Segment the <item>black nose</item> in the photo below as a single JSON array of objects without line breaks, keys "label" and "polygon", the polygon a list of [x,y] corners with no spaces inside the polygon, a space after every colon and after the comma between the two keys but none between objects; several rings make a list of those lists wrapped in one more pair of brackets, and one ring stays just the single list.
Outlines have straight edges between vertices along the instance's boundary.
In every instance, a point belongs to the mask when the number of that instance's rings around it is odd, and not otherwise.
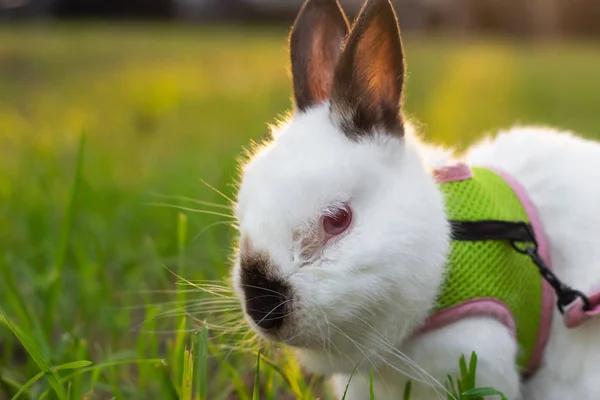
[{"label": "black nose", "polygon": [[281,327],[288,312],[290,291],[288,286],[282,279],[269,276],[270,274],[266,273],[262,267],[254,268],[246,268],[242,267],[242,272],[241,279],[246,300],[246,312],[260,328],[267,330],[274,330]]}]

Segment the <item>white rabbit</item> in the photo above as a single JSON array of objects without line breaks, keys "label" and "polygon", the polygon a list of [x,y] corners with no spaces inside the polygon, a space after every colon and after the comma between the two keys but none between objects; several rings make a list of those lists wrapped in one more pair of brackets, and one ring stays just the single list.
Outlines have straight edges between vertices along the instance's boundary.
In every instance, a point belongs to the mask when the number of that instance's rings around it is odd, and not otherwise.
[{"label": "white rabbit", "polygon": [[[240,245],[233,271],[234,286],[252,328],[266,339],[287,344],[296,350],[300,363],[309,370],[333,376],[340,395],[356,365],[347,396],[348,400],[369,399],[369,375],[372,368],[377,400],[400,400],[407,380],[412,378],[414,400],[446,398],[442,384],[447,375],[458,375],[458,357],[476,352],[479,358],[477,386],[492,386],[512,400],[600,399],[600,342],[595,341],[600,331],[600,321],[591,319],[577,327],[566,327],[561,314],[554,308],[550,335],[538,369],[524,380],[516,363],[520,347],[511,330],[498,318],[482,315],[469,316],[415,336],[430,315],[443,284],[452,242],[451,227],[434,169],[454,164],[451,153],[422,144],[400,112],[404,77],[404,59],[396,15],[389,0],[367,0],[351,31],[337,0],[307,0],[292,29],[290,41],[295,107],[292,117],[273,131],[273,140],[260,147],[243,168],[235,212],[239,222]],[[515,128],[471,148],[464,160],[468,165],[496,167],[515,177],[533,202],[548,240],[552,268],[561,280],[589,295],[600,282],[600,145],[568,134],[541,128]]]}]

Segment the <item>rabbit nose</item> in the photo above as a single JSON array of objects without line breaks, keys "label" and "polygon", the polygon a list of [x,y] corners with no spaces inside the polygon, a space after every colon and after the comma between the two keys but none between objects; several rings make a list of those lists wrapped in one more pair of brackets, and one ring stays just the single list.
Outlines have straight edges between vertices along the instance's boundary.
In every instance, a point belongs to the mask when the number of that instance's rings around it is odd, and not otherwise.
[{"label": "rabbit nose", "polygon": [[289,300],[289,286],[280,278],[272,277],[265,273],[263,268],[253,268],[249,269],[242,269],[241,280],[245,296],[246,312],[261,329],[268,330],[275,330],[282,326],[287,313]]}]

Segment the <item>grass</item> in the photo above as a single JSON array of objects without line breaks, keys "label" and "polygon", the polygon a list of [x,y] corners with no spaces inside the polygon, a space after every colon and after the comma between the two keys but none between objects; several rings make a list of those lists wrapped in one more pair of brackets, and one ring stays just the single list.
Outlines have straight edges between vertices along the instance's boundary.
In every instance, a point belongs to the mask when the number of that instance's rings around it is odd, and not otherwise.
[{"label": "grass", "polygon": [[[217,314],[232,305],[226,302],[197,303],[202,294],[191,285],[198,280],[220,280],[227,274],[235,233],[230,224],[228,201],[235,193],[236,160],[245,145],[267,136],[267,124],[289,109],[290,86],[286,68],[285,31],[280,29],[210,28],[129,25],[69,25],[7,26],[0,28],[0,303],[7,317],[0,317],[0,399],[23,398],[147,399],[152,398],[253,399],[255,379],[260,382],[260,398],[270,399],[332,397],[321,389],[319,377],[305,377],[286,353],[258,353],[251,341],[239,341],[239,350],[204,325],[237,324],[237,314],[227,321]],[[420,121],[427,140],[465,147],[484,132],[509,126],[515,122],[550,124],[578,131],[587,137],[600,137],[600,114],[596,111],[599,89],[600,51],[595,43],[516,44],[493,39],[464,41],[407,37],[405,41],[410,74],[407,85],[406,108],[410,116]]]}]

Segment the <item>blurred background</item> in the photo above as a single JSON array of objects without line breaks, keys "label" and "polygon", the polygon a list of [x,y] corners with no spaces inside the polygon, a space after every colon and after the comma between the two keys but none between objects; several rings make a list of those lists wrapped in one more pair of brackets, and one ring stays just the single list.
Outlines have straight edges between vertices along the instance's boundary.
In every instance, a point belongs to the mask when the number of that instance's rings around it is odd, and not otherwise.
[{"label": "blurred background", "polygon": [[[268,137],[268,125],[289,112],[291,92],[287,43],[288,27],[300,6],[301,0],[0,0],[0,400],[12,398],[18,392],[28,399],[52,398],[54,387],[46,377],[56,374],[70,399],[160,399],[185,398],[187,349],[201,355],[203,318],[212,321],[207,373],[194,384],[195,399],[250,399],[254,375],[253,340],[227,342],[217,334],[225,329],[243,327],[233,299],[210,303],[190,282],[177,286],[178,279],[221,281],[227,277],[235,236],[230,208],[235,192],[238,159],[251,142]],[[586,137],[600,138],[600,0],[394,0],[403,31],[408,68],[405,108],[427,141],[456,146],[460,151],[481,136],[517,124],[544,124],[574,131]],[[318,382],[304,376],[291,361],[277,362],[287,379],[271,368],[262,368],[264,399],[321,398]],[[39,376],[40,358],[51,367],[86,359],[93,365]],[[349,15],[355,15],[361,4],[360,0],[340,0]],[[29,338],[19,340],[12,332],[15,326]],[[36,347],[37,359],[23,343]]]},{"label": "blurred background", "polygon": [[[600,3],[595,0],[393,0],[398,11],[399,18],[403,28],[413,31],[449,30],[468,33],[487,31],[523,35],[545,36],[550,35],[599,35]],[[148,18],[198,22],[245,21],[266,21],[289,22],[294,16],[303,0],[0,0],[0,18],[11,19],[83,18]],[[358,0],[344,0],[343,5],[348,14],[356,14],[362,2]]]}]

